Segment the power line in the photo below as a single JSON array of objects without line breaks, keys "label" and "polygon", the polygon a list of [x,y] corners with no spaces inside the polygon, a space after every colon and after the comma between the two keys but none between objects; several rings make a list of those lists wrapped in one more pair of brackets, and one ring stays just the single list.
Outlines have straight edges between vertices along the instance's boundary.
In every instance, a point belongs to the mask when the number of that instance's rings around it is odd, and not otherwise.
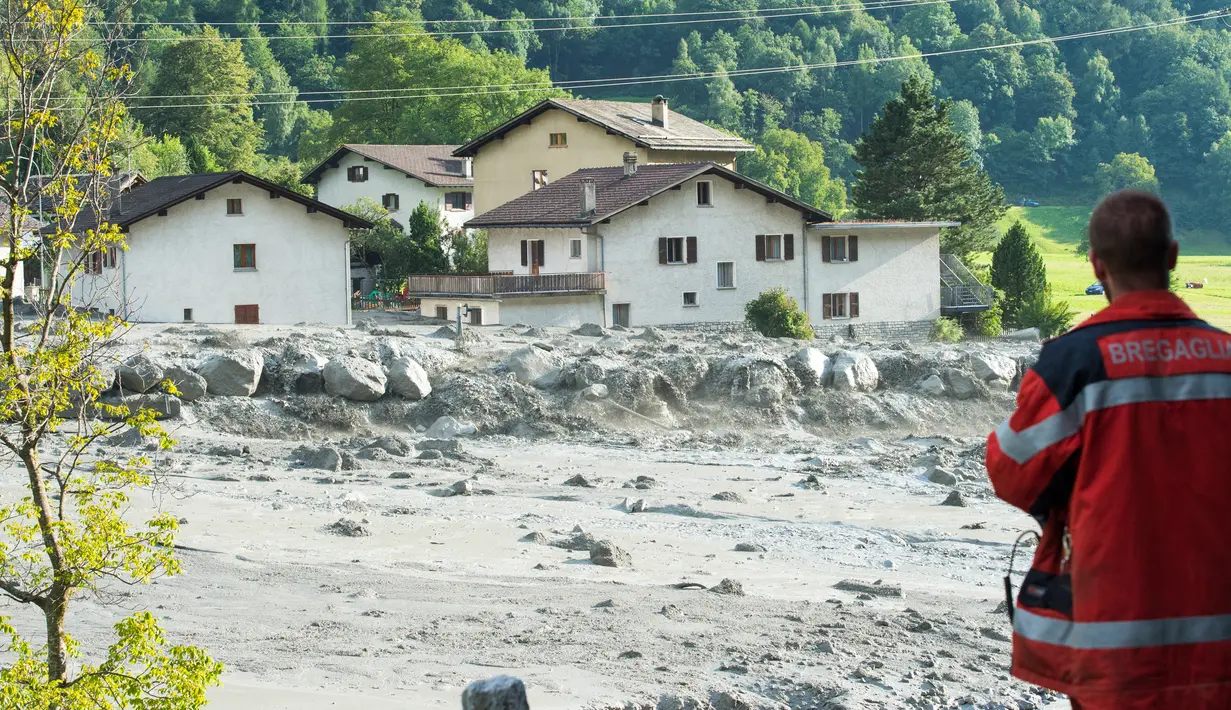
[{"label": "power line", "polygon": [[[817,5],[814,9],[772,14],[759,14],[773,9],[758,10],[753,13],[730,17],[667,21],[605,24],[593,24],[577,26],[531,27],[472,30],[424,31],[405,33],[376,33],[309,35],[265,35],[249,36],[241,35],[225,38],[239,41],[272,40],[303,40],[379,38],[399,38],[429,36],[434,37],[505,34],[527,32],[558,32],[622,28],[701,24],[822,15],[858,10],[883,10],[939,4],[950,4],[958,0],[878,0],[874,3],[856,3],[842,6],[832,5]],[[151,42],[210,41],[212,37],[194,35],[178,37],[141,37],[138,41]],[[477,24],[486,20],[470,20]],[[800,8],[784,8],[795,11]],[[398,20],[388,24],[399,24]],[[73,41],[93,41],[84,39]],[[602,17],[592,19],[607,19]]]},{"label": "power line", "polygon": [[[556,87],[576,90],[686,81],[703,80],[721,76],[723,72],[698,72],[694,73],[554,82],[527,82],[498,85],[477,85],[450,87],[417,87],[408,89],[360,90],[355,91],[385,91],[424,92],[452,91],[456,89],[476,89],[451,93],[406,93],[394,96],[350,96],[339,99],[315,99],[279,101],[132,106],[133,109],[231,107],[326,103],[340,103],[364,101],[473,96],[494,93],[522,93]],[[863,65],[932,58],[1006,49],[1114,35],[1189,24],[1227,16],[1231,12],[1229,8],[1164,21],[1064,35],[990,45],[886,57],[877,57],[831,62],[736,70],[724,73],[731,78],[768,74]],[[187,95],[181,97],[169,96],[165,98],[194,98]]]},{"label": "power line", "polygon": [[[95,26],[129,25],[142,27],[177,26],[195,27],[207,24],[215,27],[280,26],[370,26],[398,22],[392,18],[387,20],[321,21],[293,20],[287,21],[183,22],[139,22],[125,23],[114,21],[88,23]],[[424,24],[458,24],[488,22],[570,22],[578,20],[613,19],[728,14],[744,14],[749,10],[708,10],[699,11],[660,13],[642,13],[622,15],[594,15],[581,17],[497,18],[462,19],[423,19]],[[819,5],[784,6],[768,8],[759,8],[758,12],[797,10],[834,7],[833,4]],[[854,8],[874,6],[886,0],[874,0],[863,5],[850,5]]]}]

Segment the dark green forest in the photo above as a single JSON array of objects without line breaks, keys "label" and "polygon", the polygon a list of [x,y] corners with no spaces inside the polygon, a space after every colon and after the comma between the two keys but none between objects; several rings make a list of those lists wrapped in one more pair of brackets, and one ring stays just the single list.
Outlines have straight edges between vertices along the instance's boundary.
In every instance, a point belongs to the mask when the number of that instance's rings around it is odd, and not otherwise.
[{"label": "dark green forest", "polygon": [[[550,95],[643,100],[661,92],[677,110],[741,135],[762,147],[739,166],[749,174],[829,209],[842,209],[857,170],[854,144],[910,76],[928,80],[939,97],[954,101],[948,119],[1012,203],[1026,198],[1049,204],[1081,204],[1122,185],[1160,190],[1175,206],[1182,225],[1218,227],[1231,211],[1223,197],[1231,188],[1231,19],[1196,16],[1226,7],[1213,1],[911,0],[782,4],[779,0],[203,0],[139,0],[133,18],[144,51],[122,159],[150,174],[242,167],[290,184],[340,142],[460,143]],[[1057,38],[1118,28],[1137,30],[1064,40]]]}]

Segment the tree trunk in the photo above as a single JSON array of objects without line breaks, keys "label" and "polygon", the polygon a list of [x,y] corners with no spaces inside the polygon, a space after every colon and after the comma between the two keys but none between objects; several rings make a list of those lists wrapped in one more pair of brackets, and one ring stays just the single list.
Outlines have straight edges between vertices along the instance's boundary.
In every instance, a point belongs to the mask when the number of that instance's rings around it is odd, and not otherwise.
[{"label": "tree trunk", "polygon": [[65,628],[68,605],[66,589],[59,583],[54,583],[50,594],[48,606],[44,611],[46,621],[48,681],[68,682],[68,657]]},{"label": "tree trunk", "polygon": [[[53,527],[54,516],[40,469],[40,458],[36,444],[30,444],[23,449],[21,457],[26,467],[33,499],[44,544],[44,550],[49,559],[53,574],[53,582],[42,610],[46,619],[48,675],[48,681],[67,681],[68,659],[65,636],[65,622],[67,613],[68,587],[62,581],[64,556]],[[28,440],[35,436],[36,432],[24,432]]]}]

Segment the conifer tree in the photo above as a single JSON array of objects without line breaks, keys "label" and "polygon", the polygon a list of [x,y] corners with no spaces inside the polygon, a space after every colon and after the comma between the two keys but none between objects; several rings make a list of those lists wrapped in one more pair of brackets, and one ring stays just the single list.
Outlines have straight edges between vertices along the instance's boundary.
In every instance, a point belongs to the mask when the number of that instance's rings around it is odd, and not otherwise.
[{"label": "conifer tree", "polygon": [[1047,298],[1047,277],[1044,262],[1021,222],[1016,222],[1006,233],[997,246],[993,255],[991,274],[992,285],[1004,293],[1002,305],[1004,322],[1013,327],[1024,327],[1020,316],[1027,305]]}]

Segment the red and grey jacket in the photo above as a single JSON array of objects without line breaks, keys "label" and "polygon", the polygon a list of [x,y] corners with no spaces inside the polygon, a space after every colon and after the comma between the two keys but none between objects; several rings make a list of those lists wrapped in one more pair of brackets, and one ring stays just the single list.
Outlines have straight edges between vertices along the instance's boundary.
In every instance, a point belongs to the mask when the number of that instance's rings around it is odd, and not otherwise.
[{"label": "red and grey jacket", "polygon": [[1036,517],[1043,526],[1042,538],[1017,600],[1014,618],[1013,672],[1018,678],[1071,695],[1090,710],[1226,710],[1231,708],[1231,336],[1203,322],[1174,294],[1157,291],[1127,294],[1077,328],[1044,345],[1038,361],[1023,377],[1016,412],[989,438],[986,465],[997,496]]}]

